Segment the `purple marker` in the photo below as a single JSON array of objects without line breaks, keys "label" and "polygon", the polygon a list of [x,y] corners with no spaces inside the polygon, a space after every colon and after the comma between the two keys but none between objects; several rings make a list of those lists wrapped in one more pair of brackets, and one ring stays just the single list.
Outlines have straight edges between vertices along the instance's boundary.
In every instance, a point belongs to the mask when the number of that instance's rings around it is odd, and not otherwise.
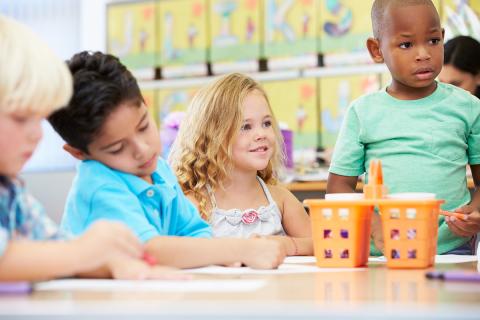
[{"label": "purple marker", "polygon": [[425,276],[429,279],[437,279],[447,281],[452,281],[475,282],[480,282],[480,273],[472,272],[450,271],[446,272],[427,272]]},{"label": "purple marker", "polygon": [[25,281],[21,281],[19,282],[0,282],[0,294],[18,294],[29,293],[32,291],[32,287],[30,283]]}]

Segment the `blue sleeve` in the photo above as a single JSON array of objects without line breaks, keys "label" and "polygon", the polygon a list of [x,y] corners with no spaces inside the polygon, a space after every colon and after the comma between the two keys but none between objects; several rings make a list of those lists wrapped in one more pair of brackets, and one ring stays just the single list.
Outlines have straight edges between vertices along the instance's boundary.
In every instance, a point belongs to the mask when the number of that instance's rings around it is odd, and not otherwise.
[{"label": "blue sleeve", "polygon": [[197,209],[184,194],[175,175],[167,163],[163,160],[159,162],[160,171],[163,173],[164,180],[165,178],[171,186],[172,185],[176,192],[176,197],[172,209],[173,211],[171,229],[169,233],[180,236],[184,236],[208,238],[212,238],[212,233],[210,225],[202,219]]},{"label": "blue sleeve", "polygon": [[175,234],[181,236],[185,236],[205,238],[212,238],[212,233],[210,225],[202,219],[195,206],[186,197],[178,186],[179,193],[177,199],[177,220],[175,226],[176,229]]},{"label": "blue sleeve", "polygon": [[102,219],[122,222],[128,226],[144,243],[153,237],[158,235],[158,231],[155,228],[149,221],[145,214],[141,204],[136,196],[127,189],[113,185],[104,185],[97,190],[93,195],[91,201],[88,219],[84,227],[85,229],[94,222]]}]

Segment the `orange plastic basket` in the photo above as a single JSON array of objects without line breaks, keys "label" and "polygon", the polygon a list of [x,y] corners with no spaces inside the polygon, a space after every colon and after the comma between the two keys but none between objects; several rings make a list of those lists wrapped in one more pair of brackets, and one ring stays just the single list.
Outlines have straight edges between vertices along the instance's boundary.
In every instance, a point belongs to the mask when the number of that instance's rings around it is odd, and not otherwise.
[{"label": "orange plastic basket", "polygon": [[426,268],[433,265],[436,252],[438,227],[438,214],[442,200],[430,199],[432,200],[380,200],[378,204],[382,220],[382,224],[384,241],[384,253],[387,259],[387,266],[390,268]]},{"label": "orange plastic basket", "polygon": [[310,199],[304,201],[309,207],[311,220],[314,251],[318,266],[323,267],[356,267],[366,265],[369,254],[369,240],[371,219],[373,210],[373,206],[371,201],[361,200],[352,201],[326,200],[318,200]]},{"label": "orange plastic basket", "polygon": [[308,199],[303,202],[309,206],[310,212],[314,250],[318,267],[358,267],[366,264],[369,256],[370,225],[374,207],[378,206],[380,210],[385,245],[384,250],[387,261],[387,268],[425,268],[433,265],[436,251],[438,228],[437,224],[439,211],[443,200],[429,199],[422,200],[408,199],[404,200],[386,199],[387,190],[384,184],[380,160],[372,160],[370,164],[369,180],[364,189],[365,199],[357,200],[324,200]]}]

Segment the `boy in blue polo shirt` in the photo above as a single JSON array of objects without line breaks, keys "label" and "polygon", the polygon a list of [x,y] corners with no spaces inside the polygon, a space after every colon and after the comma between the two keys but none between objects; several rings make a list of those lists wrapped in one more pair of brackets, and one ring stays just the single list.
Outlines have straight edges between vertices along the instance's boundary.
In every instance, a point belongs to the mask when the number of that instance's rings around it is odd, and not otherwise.
[{"label": "boy in blue polo shirt", "polygon": [[[441,216],[438,221],[438,253],[472,254],[471,240],[480,229],[480,129],[480,100],[462,89],[435,81],[442,68],[444,31],[441,27],[439,16],[431,0],[375,0],[372,9],[372,21],[374,37],[367,40],[367,47],[375,63],[386,63],[392,77],[390,85],[378,92],[364,96],[353,102],[348,111],[338,137],[330,169],[327,188],[327,193],[344,192],[354,192],[358,176],[366,171],[372,159],[377,158],[382,160],[384,180],[391,193],[402,192],[434,192],[438,198],[447,200],[441,209],[465,214],[466,221]],[[468,163],[477,188],[472,198],[467,187],[466,169]],[[374,227],[374,231],[380,235],[379,227]]]},{"label": "boy in blue polo shirt", "polygon": [[145,244],[145,250],[156,258],[158,263],[184,268],[215,264],[230,264],[239,262],[257,268],[275,268],[282,262],[285,254],[280,246],[272,241],[264,239],[204,239],[212,237],[210,227],[201,218],[196,209],[184,195],[173,173],[164,160],[160,158],[161,146],[157,128],[145,105],[136,80],[126,68],[113,56],[100,53],[82,52],[73,56],[68,64],[74,80],[74,92],[68,106],[52,114],[49,118],[50,123],[66,142],[64,149],[81,161],[78,167],[77,174],[67,200],[66,208],[61,227],[75,234],[81,234],[93,222],[100,219],[118,220],[127,224]]}]

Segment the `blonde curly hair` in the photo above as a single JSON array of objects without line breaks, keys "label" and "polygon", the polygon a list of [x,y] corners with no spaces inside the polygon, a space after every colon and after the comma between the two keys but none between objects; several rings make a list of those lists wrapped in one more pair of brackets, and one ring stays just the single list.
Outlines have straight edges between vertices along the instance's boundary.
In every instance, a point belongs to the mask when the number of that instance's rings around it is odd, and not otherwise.
[{"label": "blonde curly hair", "polygon": [[247,95],[254,91],[260,92],[266,100],[272,116],[272,126],[275,136],[275,151],[267,167],[257,173],[266,183],[275,184],[280,170],[283,168],[284,160],[283,139],[266,94],[262,87],[254,79],[239,73],[233,73],[224,76],[211,84],[201,89],[194,97],[188,107],[187,114],[180,126],[179,132],[172,147],[169,160],[183,190],[187,194],[192,194],[199,204],[199,210],[202,217],[208,221],[210,217],[207,207],[209,197],[205,186],[209,185],[212,189],[223,188],[223,183],[228,177],[228,172],[233,168],[232,153],[232,147],[235,137],[240,131],[243,122],[242,105]]}]

